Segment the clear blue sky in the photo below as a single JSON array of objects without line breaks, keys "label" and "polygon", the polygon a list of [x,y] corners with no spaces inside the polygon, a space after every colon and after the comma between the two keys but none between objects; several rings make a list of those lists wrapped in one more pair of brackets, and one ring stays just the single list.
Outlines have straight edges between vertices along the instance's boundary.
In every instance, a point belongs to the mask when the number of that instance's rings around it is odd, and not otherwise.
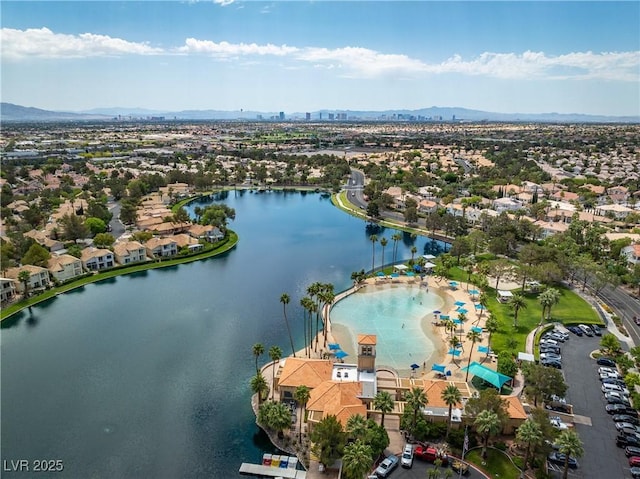
[{"label": "clear blue sky", "polygon": [[415,109],[432,106],[462,107],[508,113],[578,113],[640,116],[640,2],[547,2],[315,1],[262,2],[238,0],[105,2],[83,1],[15,2],[1,1],[2,42],[1,59],[2,101],[55,110],[81,110],[99,107],[135,107],[162,110],[203,109],[303,112],[321,109]]}]

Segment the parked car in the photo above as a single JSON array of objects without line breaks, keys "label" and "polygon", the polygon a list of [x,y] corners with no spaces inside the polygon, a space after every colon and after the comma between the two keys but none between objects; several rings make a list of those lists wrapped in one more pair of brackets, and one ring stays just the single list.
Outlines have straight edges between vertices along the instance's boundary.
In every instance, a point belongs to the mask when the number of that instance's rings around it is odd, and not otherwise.
[{"label": "parked car", "polygon": [[558,334],[551,332],[553,333],[547,333],[542,336],[542,340],[552,340],[562,342],[566,341],[565,340],[564,336],[562,336]]},{"label": "parked car", "polygon": [[640,437],[635,434],[630,435],[624,434],[619,434],[616,439],[616,445],[619,447],[625,447],[625,448],[629,446],[640,447]]},{"label": "parked car", "polygon": [[405,445],[401,458],[401,466],[405,468],[411,468],[413,463],[413,459],[414,453],[413,446],[410,444],[405,444]]},{"label": "parked car", "polygon": [[384,459],[376,469],[375,474],[379,477],[384,478],[388,477],[391,472],[398,466],[399,461],[398,457],[394,455],[390,455]]},{"label": "parked car", "polygon": [[586,336],[593,337],[594,335],[593,331],[592,330],[589,326],[582,324],[578,325],[578,326],[583,332]]},{"label": "parked car", "polygon": [[[640,432],[637,426],[629,422],[615,422],[615,426],[618,431],[622,431],[628,428],[629,432],[629,433]],[[623,431],[626,432],[628,431]]]},{"label": "parked car", "polygon": [[557,369],[561,369],[562,367],[561,361],[559,359],[549,358],[548,359],[544,359],[540,362],[543,366],[556,368]]},{"label": "parked car", "polygon": [[439,451],[435,448],[427,445],[418,445],[414,450],[414,457],[423,460],[433,463],[437,459],[441,459],[443,467],[449,465],[449,459],[448,455]]},{"label": "parked car", "polygon": [[[566,455],[562,453],[556,451],[552,451],[548,456],[548,461],[555,464],[563,466],[565,465]],[[574,469],[578,468],[578,463],[576,459],[570,456],[568,462],[569,468]]]},{"label": "parked car", "polygon": [[634,456],[640,456],[640,447],[628,446],[625,449],[625,454],[627,457]]},{"label": "parked car", "polygon": [[578,336],[582,337],[584,333],[583,333],[581,329],[576,326],[568,326],[567,329]]},{"label": "parked car", "polygon": [[570,414],[571,412],[570,407],[566,405],[560,404],[546,404],[545,407],[548,410]]},{"label": "parked car", "polygon": [[629,390],[619,385],[615,384],[607,383],[603,383],[601,387],[601,389],[603,393],[612,392],[617,392],[624,395],[629,395]]},{"label": "parked car", "polygon": [[553,332],[553,334],[555,334],[559,335],[565,339],[565,341],[570,339],[570,335],[567,332],[559,330],[560,329],[554,329]]},{"label": "parked car", "polygon": [[603,384],[615,384],[626,388],[627,385],[623,379],[615,378],[605,378],[601,380]]},{"label": "parked car", "polygon": [[550,345],[557,346],[559,345],[559,341],[549,338],[544,338],[540,340],[540,345]]},{"label": "parked car", "polygon": [[637,411],[630,407],[623,404],[607,404],[604,409],[610,414],[620,414],[637,415]]},{"label": "parked car", "polygon": [[604,395],[606,401],[610,404],[623,404],[630,407],[630,402],[628,398],[624,395],[620,393],[613,392],[609,392]]},{"label": "parked car", "polygon": [[600,327],[596,325],[591,325],[591,328],[593,332],[596,336],[602,336],[602,332]]},{"label": "parked car", "polygon": [[604,372],[599,374],[599,377],[601,381],[604,379],[612,379],[610,378],[617,379],[621,379],[621,377],[619,373],[615,372]]},{"label": "parked car", "polygon": [[612,419],[615,423],[626,422],[626,423],[630,423],[634,425],[640,425],[640,420],[637,415],[633,416],[634,415],[624,414],[615,414]]},{"label": "parked car", "polygon": [[615,373],[617,374],[618,372],[615,366],[613,367],[612,367],[603,366],[598,368],[598,372],[599,374],[608,373]]},{"label": "parked car", "polygon": [[554,359],[560,361],[561,361],[562,358],[560,354],[548,352],[541,352],[539,356],[541,360],[550,359]]},{"label": "parked car", "polygon": [[611,367],[612,368],[616,368],[616,364],[614,360],[610,358],[604,357],[599,357],[597,360],[597,364],[601,366]]},{"label": "parked car", "polygon": [[640,457],[636,456],[633,456],[629,457],[629,466],[634,467],[639,467],[640,465]]},{"label": "parked car", "polygon": [[634,479],[640,479],[640,467],[631,467],[630,469],[631,477]]},{"label": "parked car", "polygon": [[549,352],[559,354],[561,353],[561,348],[556,346],[547,345],[544,345],[540,346],[539,351],[541,353],[545,352]]},{"label": "parked car", "polygon": [[560,430],[564,430],[568,429],[568,425],[562,421],[560,417],[556,416],[554,417],[550,417],[549,420],[552,426],[557,429]]}]

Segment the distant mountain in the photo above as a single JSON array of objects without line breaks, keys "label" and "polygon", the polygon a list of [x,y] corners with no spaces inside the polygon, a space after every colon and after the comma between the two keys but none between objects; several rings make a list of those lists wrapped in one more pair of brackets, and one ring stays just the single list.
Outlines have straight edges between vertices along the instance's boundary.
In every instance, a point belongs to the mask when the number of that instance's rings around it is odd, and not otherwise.
[{"label": "distant mountain", "polygon": [[[455,107],[434,107],[412,110],[403,109],[382,111],[348,110],[319,110],[309,113],[311,121],[328,120],[331,114],[337,121],[338,115],[345,116],[349,120],[381,120],[462,121],[545,122],[570,123],[640,123],[640,116],[610,116],[600,115],[548,113],[535,114],[527,113],[499,113]],[[279,112],[203,110],[168,111],[123,107],[97,108],[79,112],[65,112],[51,111],[5,103],[0,103],[0,121],[58,121],[111,120],[115,118],[138,120],[156,119],[163,118],[167,120],[252,120],[261,119],[268,120],[279,117]],[[285,120],[305,120],[307,112],[285,113]]]},{"label": "distant mountain", "polygon": [[32,107],[26,107],[9,103],[2,102],[0,105],[0,121],[75,121],[108,119],[103,115],[87,114],[68,112],[61,112],[45,110]]}]

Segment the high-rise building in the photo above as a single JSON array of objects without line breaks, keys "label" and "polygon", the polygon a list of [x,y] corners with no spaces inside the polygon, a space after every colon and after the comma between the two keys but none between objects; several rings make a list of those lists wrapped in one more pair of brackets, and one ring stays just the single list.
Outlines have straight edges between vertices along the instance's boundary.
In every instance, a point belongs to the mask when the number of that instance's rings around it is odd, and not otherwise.
[{"label": "high-rise building", "polygon": [[307,112],[305,115],[307,121],[310,121],[311,119],[311,113]]},{"label": "high-rise building", "polygon": [[279,118],[281,121],[285,119],[285,113],[281,111],[280,113],[279,111]]},{"label": "high-rise building", "polygon": [[330,113],[328,114],[329,116],[329,120],[334,120],[334,113]]}]

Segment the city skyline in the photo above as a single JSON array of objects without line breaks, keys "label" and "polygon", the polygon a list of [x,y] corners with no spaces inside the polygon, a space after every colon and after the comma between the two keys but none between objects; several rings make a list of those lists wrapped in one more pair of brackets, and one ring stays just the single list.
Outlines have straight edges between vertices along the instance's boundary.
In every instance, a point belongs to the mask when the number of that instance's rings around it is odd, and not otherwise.
[{"label": "city skyline", "polygon": [[628,2],[265,2],[220,0],[213,2],[2,2],[2,101],[45,109],[75,111],[115,106],[169,111],[193,109],[280,111],[418,109],[438,105],[507,113],[575,113],[624,116],[640,114],[640,3]]}]

